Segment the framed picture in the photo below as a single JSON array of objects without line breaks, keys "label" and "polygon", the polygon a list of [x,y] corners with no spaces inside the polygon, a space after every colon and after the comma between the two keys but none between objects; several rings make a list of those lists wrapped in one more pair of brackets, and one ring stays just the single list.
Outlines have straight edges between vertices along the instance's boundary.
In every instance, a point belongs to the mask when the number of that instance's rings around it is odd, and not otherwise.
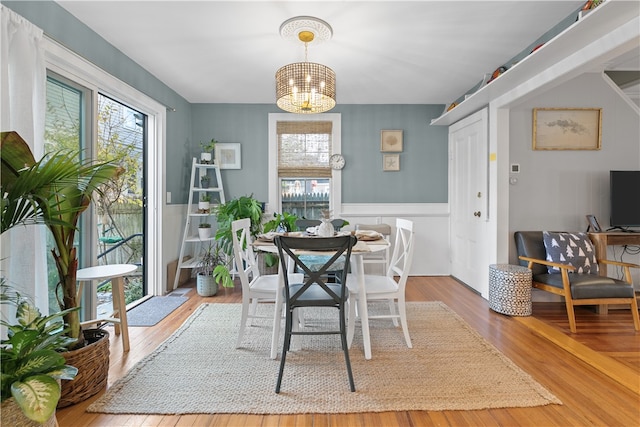
[{"label": "framed picture", "polygon": [[215,145],[216,156],[216,160],[220,167],[220,169],[241,169],[241,143],[219,143]]},{"label": "framed picture", "polygon": [[381,152],[403,152],[403,130],[381,130]]},{"label": "framed picture", "polygon": [[587,231],[591,230],[594,232],[600,232],[602,231],[600,226],[595,216],[593,215],[586,215],[587,221],[589,225]]},{"label": "framed picture", "polygon": [[400,155],[398,154],[384,154],[383,157],[383,171],[399,171],[400,169]]},{"label": "framed picture", "polygon": [[533,113],[533,150],[599,150],[601,146],[601,108],[534,108]]}]

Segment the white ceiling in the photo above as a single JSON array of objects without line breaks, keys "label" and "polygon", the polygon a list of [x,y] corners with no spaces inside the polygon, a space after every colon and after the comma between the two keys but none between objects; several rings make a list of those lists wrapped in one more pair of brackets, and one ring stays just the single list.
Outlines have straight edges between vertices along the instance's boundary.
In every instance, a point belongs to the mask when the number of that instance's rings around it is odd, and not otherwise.
[{"label": "white ceiling", "polygon": [[279,26],[289,18],[302,15],[314,16],[326,21],[334,28],[331,41],[309,47],[309,61],[322,63],[334,69],[337,76],[337,102],[344,104],[449,104],[481,80],[484,74],[493,72],[582,5],[585,0],[525,1],[460,1],[456,0],[424,1],[298,1],[57,1],[60,5],[191,103],[275,103],[275,71],[285,64],[304,60],[304,47],[300,44],[282,39],[279,34]]}]

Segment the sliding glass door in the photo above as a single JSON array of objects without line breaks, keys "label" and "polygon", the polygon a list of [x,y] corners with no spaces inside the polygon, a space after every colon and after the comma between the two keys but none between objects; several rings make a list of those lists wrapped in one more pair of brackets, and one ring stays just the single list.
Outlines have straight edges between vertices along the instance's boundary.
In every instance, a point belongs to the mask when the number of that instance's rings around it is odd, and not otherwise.
[{"label": "sliding glass door", "polygon": [[[139,265],[138,271],[126,279],[125,294],[126,302],[130,303],[148,294],[145,278],[145,210],[146,206],[144,154],[147,137],[147,116],[123,103],[54,73],[50,72],[47,79],[47,99],[45,133],[45,153],[61,149],[80,150],[81,158],[99,161],[115,161],[124,171],[116,180],[102,188],[100,194],[96,194],[89,214],[82,214],[77,235],[78,255],[81,266],[127,263]],[[83,316],[95,316],[93,308],[97,305],[97,316],[101,317],[110,315],[111,309],[110,281],[98,285],[96,300],[92,288],[88,287],[83,304],[87,309]],[[58,276],[52,257],[47,256],[50,311],[58,311],[57,292]],[[49,235],[47,245],[50,249],[54,243]]]}]

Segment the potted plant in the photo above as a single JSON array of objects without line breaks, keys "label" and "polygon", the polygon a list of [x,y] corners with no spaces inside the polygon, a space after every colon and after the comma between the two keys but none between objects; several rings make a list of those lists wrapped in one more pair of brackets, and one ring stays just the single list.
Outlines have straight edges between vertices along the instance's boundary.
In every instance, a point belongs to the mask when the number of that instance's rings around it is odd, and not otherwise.
[{"label": "potted plant", "polygon": [[[99,392],[105,383],[108,372],[108,351],[97,351],[94,343],[85,344],[85,335],[80,324],[80,316],[76,308],[80,306],[76,277],[78,266],[75,239],[79,217],[90,206],[92,193],[122,172],[117,166],[109,162],[96,163],[80,160],[80,152],[57,151],[36,162],[26,142],[15,132],[3,132],[0,154],[2,169],[2,232],[12,223],[44,223],[52,233],[55,245],[51,252],[57,267],[59,282],[56,288],[56,295],[67,328],[64,334],[72,339],[68,352],[64,354],[68,362],[73,356],[74,364],[81,373],[74,382],[74,390],[83,390],[82,399]],[[63,397],[60,403],[69,404],[76,403],[69,385],[63,380]],[[99,329],[98,333],[88,333],[108,349],[108,332]],[[81,374],[86,370],[94,374],[85,377]],[[98,362],[102,366],[102,370],[94,368]],[[84,381],[89,384],[85,387],[77,384]],[[95,374],[102,371],[102,378]]]},{"label": "potted plant", "polygon": [[61,395],[60,379],[72,380],[78,372],[77,368],[67,365],[60,351],[65,349],[74,340],[64,335],[65,331],[62,317],[68,312],[79,308],[73,308],[44,317],[35,305],[28,299],[11,289],[5,283],[1,283],[0,303],[13,306],[16,310],[16,323],[10,323],[2,319],[0,323],[7,329],[7,339],[1,341],[1,376],[2,424],[16,426],[32,424],[23,417],[39,424],[55,426],[55,411]]},{"label": "potted plant", "polygon": [[199,213],[209,213],[210,209],[211,195],[206,193],[202,193],[204,194],[201,194],[198,206]]},{"label": "potted plant", "polygon": [[202,164],[210,164],[214,163],[214,153],[215,145],[219,142],[212,138],[209,142],[201,142],[200,144],[202,151],[200,157]]},{"label": "potted plant", "polygon": [[227,258],[220,248],[217,244],[210,244],[203,249],[195,269],[197,276],[197,291],[199,295],[206,297],[216,295],[218,288],[218,283],[225,287],[233,287],[233,281],[228,273],[227,262]]},{"label": "potted plant", "polygon": [[[296,224],[298,217],[297,215],[286,212],[280,213],[273,213],[274,218],[266,222],[263,227],[265,233],[272,231],[281,232],[287,232],[296,231],[298,228]],[[271,253],[258,252],[258,257],[259,269],[261,269],[262,274],[272,274],[277,271],[277,264],[279,260],[278,255]]]},{"label": "potted plant", "polygon": [[273,214],[274,218],[264,224],[264,232],[266,233],[270,231],[285,232],[297,231],[296,221],[298,220],[298,216],[287,212],[283,212],[282,214],[275,213]]},{"label": "potted plant", "polygon": [[205,222],[198,224],[198,232],[200,240],[206,240],[211,238],[211,225],[212,224]]},{"label": "potted plant", "polygon": [[210,179],[208,175],[204,175],[200,178],[201,188],[209,188],[210,183]]},{"label": "potted plant", "polygon": [[[238,198],[230,200],[223,204],[218,205],[216,209],[217,229],[215,237],[217,244],[228,259],[233,260],[232,222],[238,219],[250,218],[251,224],[250,232],[255,239],[262,229],[262,224],[263,204],[255,199],[251,196],[242,196]],[[225,282],[234,285],[227,265],[218,269],[219,276],[226,275]],[[227,268],[226,274],[223,268]]]}]

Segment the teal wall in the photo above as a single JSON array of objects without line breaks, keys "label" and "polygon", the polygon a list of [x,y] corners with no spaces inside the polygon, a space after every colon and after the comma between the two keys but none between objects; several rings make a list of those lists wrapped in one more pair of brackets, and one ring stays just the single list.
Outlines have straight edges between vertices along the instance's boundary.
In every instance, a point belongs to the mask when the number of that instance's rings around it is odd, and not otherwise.
[{"label": "teal wall", "polygon": [[[222,142],[240,142],[242,146],[242,170],[223,170],[223,177],[227,198],[250,194],[264,201],[267,197],[267,167],[268,113],[282,113],[275,105],[255,104],[191,104],[52,1],[0,1],[5,5],[43,29],[47,35],[106,71],[163,104],[177,110],[167,112],[166,179],[166,190],[172,193],[172,203],[187,203],[191,158],[200,154],[199,143],[214,138]],[[447,127],[429,126],[431,119],[440,116],[444,105],[339,105],[331,112],[342,113],[342,152],[348,162],[343,171],[343,183],[342,194],[344,203],[447,203]],[[383,172],[380,148],[380,133],[381,129],[402,129],[404,133],[404,150],[400,155],[401,170],[397,172]]]},{"label": "teal wall", "polygon": [[[330,113],[341,113],[342,127],[342,151],[347,163],[342,172],[342,202],[349,203],[447,203],[447,142],[448,128],[429,125],[430,121],[442,113],[444,105],[337,105]],[[253,194],[257,199],[265,201],[268,193],[268,113],[283,113],[275,105],[253,104],[193,104],[192,109],[192,134],[195,142],[207,141],[213,138],[221,142],[238,142],[242,144],[242,170],[222,170],[227,198]],[[380,133],[381,129],[403,129],[403,151],[400,155],[401,170],[397,172],[383,172],[380,148]],[[184,183],[189,181],[188,168],[182,163]]]}]

